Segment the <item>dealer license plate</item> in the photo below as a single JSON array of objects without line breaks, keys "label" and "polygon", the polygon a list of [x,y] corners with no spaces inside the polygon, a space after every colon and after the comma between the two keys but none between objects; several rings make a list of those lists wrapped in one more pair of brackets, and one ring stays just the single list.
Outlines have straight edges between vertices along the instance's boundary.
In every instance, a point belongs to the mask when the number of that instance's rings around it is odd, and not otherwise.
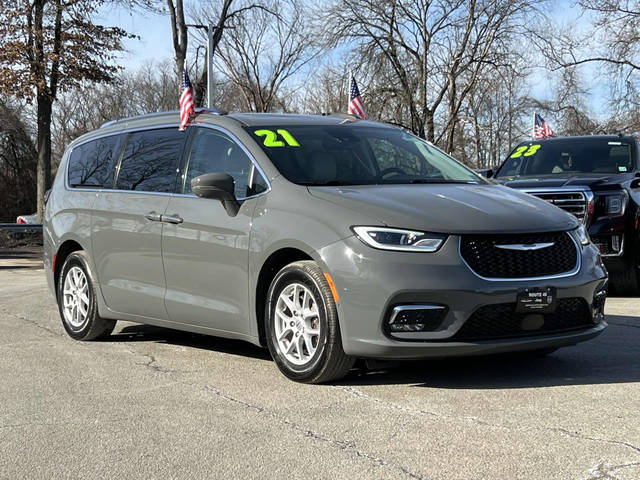
[{"label": "dealer license plate", "polygon": [[556,290],[552,287],[534,287],[532,288],[528,288],[520,289],[517,294],[516,312],[534,313],[547,313],[554,312],[556,308]]}]

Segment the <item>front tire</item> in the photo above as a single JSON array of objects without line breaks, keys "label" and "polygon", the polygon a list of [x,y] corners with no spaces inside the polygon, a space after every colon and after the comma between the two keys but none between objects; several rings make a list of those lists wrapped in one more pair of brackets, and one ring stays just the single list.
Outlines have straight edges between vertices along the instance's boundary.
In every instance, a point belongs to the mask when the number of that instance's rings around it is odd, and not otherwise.
[{"label": "front tire", "polygon": [[632,256],[632,257],[624,270],[610,273],[610,282],[613,293],[620,295],[640,295],[640,254],[637,254]]},{"label": "front tire", "polygon": [[299,261],[284,267],[273,280],[267,295],[266,318],[266,329],[267,343],[272,356],[281,372],[291,380],[306,383],[322,383],[342,378],[353,366],[355,359],[345,354],[343,349],[336,306],[331,290],[319,266],[314,261]]},{"label": "front tire", "polygon": [[77,340],[89,341],[108,336],[114,329],[116,321],[102,318],[98,315],[97,298],[94,283],[89,266],[87,254],[83,251],[77,251],[70,254],[66,259],[62,267],[58,283],[57,297],[60,315],[65,329],[69,336]]}]

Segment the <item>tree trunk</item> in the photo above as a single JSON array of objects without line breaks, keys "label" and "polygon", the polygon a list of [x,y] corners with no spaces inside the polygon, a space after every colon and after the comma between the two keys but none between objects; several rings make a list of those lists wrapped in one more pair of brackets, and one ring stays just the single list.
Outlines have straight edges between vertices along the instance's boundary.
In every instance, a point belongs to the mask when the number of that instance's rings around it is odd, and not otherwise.
[{"label": "tree trunk", "polygon": [[425,116],[426,130],[426,138],[429,142],[434,143],[435,141],[435,128],[434,115],[433,111],[428,111]]},{"label": "tree trunk", "polygon": [[207,63],[205,57],[205,64],[201,75],[195,86],[195,105],[198,107],[210,107],[207,104],[208,95],[207,88],[208,72],[208,68]]},{"label": "tree trunk", "polygon": [[51,129],[52,101],[46,94],[38,94],[37,99],[37,141],[38,149],[37,172],[37,214],[38,222],[42,223],[42,219],[44,208],[44,198],[45,192],[51,187]]}]

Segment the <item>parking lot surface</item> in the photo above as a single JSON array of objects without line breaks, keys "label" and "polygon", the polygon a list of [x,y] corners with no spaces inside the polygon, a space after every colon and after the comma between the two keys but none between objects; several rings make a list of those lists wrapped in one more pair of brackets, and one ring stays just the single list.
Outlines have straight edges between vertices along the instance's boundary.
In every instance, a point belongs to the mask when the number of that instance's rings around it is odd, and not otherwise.
[{"label": "parking lot surface", "polygon": [[123,322],[119,322],[113,337],[101,342],[75,342],[65,334],[38,260],[17,252],[0,254],[0,479],[74,478],[175,479],[179,478],[432,479],[640,479],[640,298],[609,298],[607,305],[609,328],[596,340],[556,352],[547,358],[531,360],[504,357],[403,363],[398,367],[373,371],[355,370],[339,384],[315,386],[292,383],[279,374],[267,351],[244,343]]}]

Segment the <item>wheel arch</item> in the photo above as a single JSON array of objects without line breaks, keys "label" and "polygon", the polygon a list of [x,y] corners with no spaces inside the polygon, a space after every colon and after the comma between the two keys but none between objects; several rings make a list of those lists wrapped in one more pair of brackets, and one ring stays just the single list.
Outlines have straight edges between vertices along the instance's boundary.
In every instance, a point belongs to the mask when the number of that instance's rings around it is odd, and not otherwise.
[{"label": "wheel arch", "polygon": [[79,242],[74,239],[67,239],[60,244],[54,255],[53,262],[53,277],[56,296],[58,291],[59,273],[67,257],[72,253],[76,251],[85,250],[85,249]]},{"label": "wheel arch", "polygon": [[257,329],[260,345],[266,347],[265,320],[265,310],[267,293],[273,279],[279,271],[287,265],[294,262],[304,260],[308,260],[317,261],[308,252],[296,247],[282,247],[270,254],[263,263],[258,275],[255,292],[255,310],[257,325]]}]

